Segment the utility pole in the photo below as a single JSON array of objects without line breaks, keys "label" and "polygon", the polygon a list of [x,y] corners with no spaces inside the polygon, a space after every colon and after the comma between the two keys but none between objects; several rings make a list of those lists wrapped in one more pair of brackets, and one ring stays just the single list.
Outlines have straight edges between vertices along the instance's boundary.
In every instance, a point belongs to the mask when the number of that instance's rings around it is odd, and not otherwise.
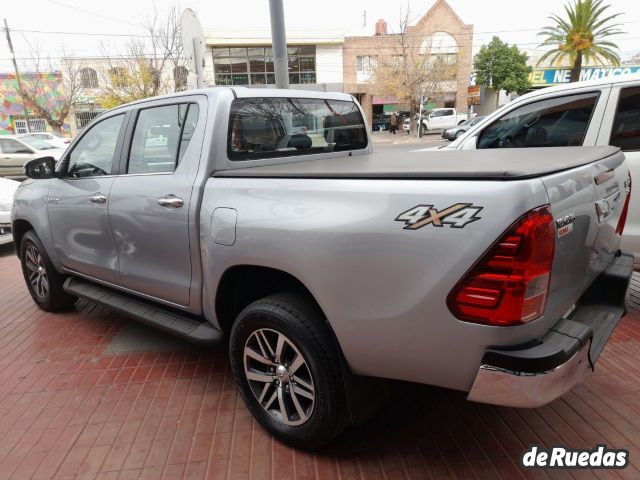
[{"label": "utility pole", "polygon": [[283,0],[269,0],[271,25],[272,45],[274,65],[276,88],[289,88],[288,65],[288,61],[286,37],[284,18]]},{"label": "utility pole", "polygon": [[12,42],[10,32],[6,18],[5,17],[4,22],[6,37],[11,55],[12,55],[12,60],[18,85],[18,91],[22,91],[21,79],[20,78],[19,71]]}]

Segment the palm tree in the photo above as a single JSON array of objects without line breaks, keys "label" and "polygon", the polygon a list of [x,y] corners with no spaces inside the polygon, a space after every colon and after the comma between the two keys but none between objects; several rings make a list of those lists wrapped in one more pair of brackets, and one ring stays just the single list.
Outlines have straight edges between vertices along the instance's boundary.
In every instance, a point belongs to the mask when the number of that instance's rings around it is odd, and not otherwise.
[{"label": "palm tree", "polygon": [[548,18],[554,22],[554,26],[545,26],[539,34],[547,37],[540,47],[550,46],[555,47],[544,54],[538,61],[538,65],[547,59],[551,58],[551,64],[567,59],[572,63],[571,82],[579,81],[583,61],[593,61],[604,65],[609,64],[619,67],[620,59],[615,50],[619,48],[607,38],[623,33],[619,28],[620,24],[610,23],[622,13],[604,15],[611,5],[603,5],[603,0],[574,0],[573,3],[564,6],[568,19],[564,19],[555,14]]}]

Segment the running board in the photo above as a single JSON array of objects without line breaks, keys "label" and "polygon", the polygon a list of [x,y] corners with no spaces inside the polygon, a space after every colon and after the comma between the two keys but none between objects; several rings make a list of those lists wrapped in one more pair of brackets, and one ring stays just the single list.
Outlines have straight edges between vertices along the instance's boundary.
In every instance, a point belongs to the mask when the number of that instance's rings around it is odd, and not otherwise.
[{"label": "running board", "polygon": [[65,282],[63,287],[66,292],[77,297],[106,306],[117,312],[147,325],[169,333],[193,343],[210,344],[220,341],[223,337],[223,333],[206,321],[201,322],[167,308],[146,302],[88,281],[75,277],[70,277]]}]

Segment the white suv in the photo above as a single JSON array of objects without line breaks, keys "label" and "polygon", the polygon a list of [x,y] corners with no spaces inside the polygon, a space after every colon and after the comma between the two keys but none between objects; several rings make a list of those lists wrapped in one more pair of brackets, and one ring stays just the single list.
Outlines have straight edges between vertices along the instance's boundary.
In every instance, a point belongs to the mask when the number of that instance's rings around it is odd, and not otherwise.
[{"label": "white suv", "polygon": [[622,249],[634,254],[636,268],[640,267],[640,75],[626,75],[611,78],[575,83],[538,90],[522,96],[498,109],[455,141],[440,149],[476,149],[574,146],[579,145],[588,146],[611,145],[618,146],[624,151],[635,187],[632,192],[627,222],[622,241]]}]

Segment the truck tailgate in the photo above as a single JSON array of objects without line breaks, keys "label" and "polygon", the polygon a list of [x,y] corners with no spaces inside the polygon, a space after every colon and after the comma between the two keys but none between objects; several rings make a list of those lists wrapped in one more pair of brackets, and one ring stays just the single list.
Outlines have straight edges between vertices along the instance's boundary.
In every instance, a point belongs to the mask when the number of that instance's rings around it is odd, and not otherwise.
[{"label": "truck tailgate", "polygon": [[547,312],[560,317],[570,308],[601,272],[605,270],[619,249],[621,235],[619,229],[619,224],[629,189],[628,180],[628,170],[620,151],[592,163],[541,178],[547,190],[552,213],[556,223],[556,247],[552,273]]}]

